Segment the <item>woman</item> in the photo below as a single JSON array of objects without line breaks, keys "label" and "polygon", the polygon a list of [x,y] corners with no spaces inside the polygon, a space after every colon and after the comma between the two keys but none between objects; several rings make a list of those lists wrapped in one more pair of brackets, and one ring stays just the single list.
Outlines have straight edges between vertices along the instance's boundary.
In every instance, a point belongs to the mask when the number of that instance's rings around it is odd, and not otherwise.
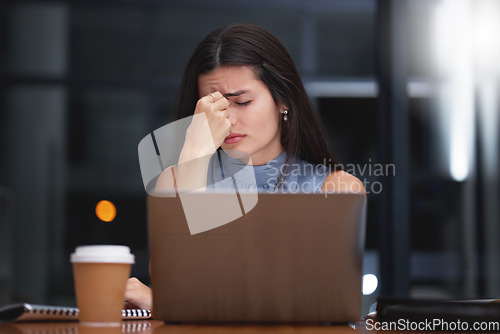
[{"label": "woman", "polygon": [[[156,185],[156,189],[183,189],[218,188],[225,177],[231,175],[240,190],[254,190],[262,192],[365,192],[362,184],[356,177],[335,168],[335,161],[331,153],[317,117],[308,98],[297,70],[286,49],[271,33],[257,26],[246,24],[238,24],[224,27],[209,34],[198,46],[189,60],[180,88],[177,119],[192,116],[177,167],[165,170],[160,176]],[[131,277],[127,289],[126,297],[129,302],[142,308],[151,309],[151,290],[136,279]],[[255,179],[244,173],[235,174],[250,163]]]}]

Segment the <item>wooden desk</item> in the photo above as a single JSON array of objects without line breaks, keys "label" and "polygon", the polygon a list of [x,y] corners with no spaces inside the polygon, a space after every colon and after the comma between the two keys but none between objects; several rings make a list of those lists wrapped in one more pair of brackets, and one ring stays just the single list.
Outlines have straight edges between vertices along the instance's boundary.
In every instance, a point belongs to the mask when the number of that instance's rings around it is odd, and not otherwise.
[{"label": "wooden desk", "polygon": [[[79,326],[78,322],[61,322],[17,323],[0,323],[0,334],[125,334],[189,334],[193,333],[198,334],[215,333],[230,334],[234,333],[239,334],[249,334],[258,333],[271,334],[278,333],[291,334],[306,333],[325,334],[329,333],[334,334],[353,334],[396,333],[389,331],[382,331],[368,330],[365,322],[361,321],[351,326],[345,325],[324,326],[304,325],[222,325],[175,325],[165,324],[161,321],[149,320],[141,320],[139,321],[125,321],[121,327],[103,328]],[[397,331],[396,334],[425,333],[421,331]],[[465,333],[486,333],[484,332],[462,332]],[[435,334],[439,334],[441,332],[431,332]]]},{"label": "wooden desk", "polygon": [[224,325],[220,326],[212,325],[167,325],[160,321],[150,320],[142,320],[138,321],[124,321],[122,327],[107,328],[85,327],[79,326],[78,322],[14,323],[0,323],[0,334],[120,334],[124,333],[131,334],[168,334],[211,333],[240,333],[244,334],[257,333],[325,333],[342,334],[371,333],[365,329],[363,321],[353,327],[345,325],[327,326],[315,326],[301,325],[297,326],[289,325]]}]

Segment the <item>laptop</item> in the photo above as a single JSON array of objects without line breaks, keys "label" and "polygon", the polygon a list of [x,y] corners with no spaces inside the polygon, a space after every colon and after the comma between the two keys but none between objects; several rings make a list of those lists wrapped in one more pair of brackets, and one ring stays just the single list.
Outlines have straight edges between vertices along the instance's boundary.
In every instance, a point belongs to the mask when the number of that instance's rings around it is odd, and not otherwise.
[{"label": "laptop", "polygon": [[[344,323],[358,321],[361,314],[362,257],[364,246],[366,199],[363,194],[259,194],[253,206],[242,205],[253,201],[238,198],[241,209],[238,215],[204,231],[194,233],[188,223],[185,200],[178,196],[148,196],[148,214],[150,242],[154,318],[168,322],[211,323],[231,322],[262,323]],[[205,193],[189,193],[191,203],[196,203],[196,213],[210,224],[212,217],[232,210],[229,203],[235,203],[233,193]]]}]

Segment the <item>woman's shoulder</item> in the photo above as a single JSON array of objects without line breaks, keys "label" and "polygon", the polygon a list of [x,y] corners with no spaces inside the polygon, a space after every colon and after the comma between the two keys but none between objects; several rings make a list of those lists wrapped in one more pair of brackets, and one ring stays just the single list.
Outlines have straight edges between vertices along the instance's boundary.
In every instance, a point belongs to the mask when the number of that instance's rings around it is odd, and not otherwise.
[{"label": "woman's shoulder", "polygon": [[364,185],[358,178],[353,175],[341,170],[337,170],[329,173],[326,177],[322,187],[322,191],[329,192],[337,192],[360,193],[365,194],[365,190]]}]

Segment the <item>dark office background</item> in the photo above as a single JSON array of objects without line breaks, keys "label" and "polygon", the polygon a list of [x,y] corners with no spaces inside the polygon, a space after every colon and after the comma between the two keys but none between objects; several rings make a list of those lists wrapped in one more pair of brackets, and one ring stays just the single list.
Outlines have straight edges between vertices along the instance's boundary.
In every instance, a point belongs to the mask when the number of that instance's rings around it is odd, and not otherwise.
[{"label": "dark office background", "polygon": [[[307,90],[327,128],[333,148],[342,164],[360,166],[354,173],[366,183],[369,203],[364,272],[376,275],[380,282],[374,293],[364,297],[366,305],[380,295],[449,298],[500,297],[499,248],[498,144],[499,106],[498,67],[488,66],[490,59],[500,59],[494,25],[485,27],[486,42],[479,61],[472,50],[481,48],[472,41],[467,49],[459,29],[473,30],[456,15],[464,15],[472,22],[500,22],[500,9],[496,1],[366,0],[256,0],[252,1],[154,0],[99,0],[51,1],[3,0],[0,5],[0,306],[17,301],[66,305],[75,303],[69,255],[77,244],[112,243],[129,245],[138,258],[133,273],[147,282],[147,232],[145,200],[136,147],[144,136],[172,120],[173,104],[184,65],[197,43],[209,32],[227,23],[244,22],[261,25],[276,35],[289,50],[301,73]],[[95,216],[95,204],[104,198],[116,204],[118,214],[112,223],[103,223]],[[477,20],[485,12],[495,19]],[[441,44],[443,36],[456,44]]]}]

